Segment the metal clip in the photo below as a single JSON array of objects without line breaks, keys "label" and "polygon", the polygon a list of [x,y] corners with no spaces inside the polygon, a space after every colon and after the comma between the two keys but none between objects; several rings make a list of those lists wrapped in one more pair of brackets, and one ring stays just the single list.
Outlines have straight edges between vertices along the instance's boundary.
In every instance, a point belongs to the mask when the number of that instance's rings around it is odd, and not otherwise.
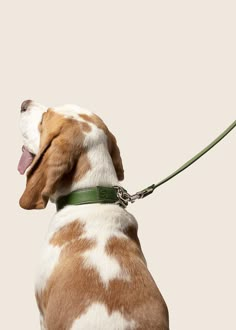
[{"label": "metal clip", "polygon": [[145,189],[136,193],[135,195],[139,196],[138,197],[136,197],[140,199],[145,197],[152,193],[155,189],[155,184],[152,185]]},{"label": "metal clip", "polygon": [[118,200],[117,204],[118,204],[125,208],[128,204],[129,202],[133,203],[138,199],[144,198],[153,192],[155,188],[155,185],[153,185],[143,190],[132,195],[129,194],[123,187],[119,186],[115,186],[113,187],[117,189],[117,196],[119,200]]},{"label": "metal clip", "polygon": [[123,187],[119,186],[114,186],[115,189],[116,187],[117,192],[117,196],[119,200],[115,203],[118,204],[123,207],[126,208],[128,204],[131,200],[130,201],[131,196],[130,195]]}]

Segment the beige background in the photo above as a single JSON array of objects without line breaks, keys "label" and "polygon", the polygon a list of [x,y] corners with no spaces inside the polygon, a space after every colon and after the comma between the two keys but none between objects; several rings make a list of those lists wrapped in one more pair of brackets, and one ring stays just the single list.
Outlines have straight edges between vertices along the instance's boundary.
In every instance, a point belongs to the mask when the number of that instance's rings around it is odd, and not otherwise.
[{"label": "beige background", "polygon": [[[124,161],[126,178],[124,185],[130,192],[134,192],[166,176],[208,144],[235,120],[236,56],[235,36],[236,26],[235,1],[120,1],[28,1],[2,2],[0,22],[1,44],[1,138],[1,235],[0,242],[1,278],[0,285],[1,329],[39,329],[37,308],[34,299],[33,280],[41,245],[50,220],[54,212],[53,204],[45,210],[28,212],[18,208],[18,200],[25,186],[25,179],[15,171],[21,152],[21,139],[18,126],[20,104],[24,100],[30,98],[47,105],[57,105],[65,103],[76,103],[98,113],[117,137]],[[235,250],[235,203],[236,131],[234,131],[212,151],[195,165],[161,188],[152,196],[128,208],[139,220],[139,235],[149,267],[169,307],[171,330],[209,330],[236,329],[235,310],[236,285]]]}]

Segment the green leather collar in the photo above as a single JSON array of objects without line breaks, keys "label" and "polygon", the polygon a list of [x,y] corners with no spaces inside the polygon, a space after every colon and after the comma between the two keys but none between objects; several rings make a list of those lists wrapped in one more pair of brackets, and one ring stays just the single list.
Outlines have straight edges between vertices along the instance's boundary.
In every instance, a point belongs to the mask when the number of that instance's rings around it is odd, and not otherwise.
[{"label": "green leather collar", "polygon": [[77,190],[65,196],[59,197],[56,203],[57,208],[57,212],[63,208],[67,205],[80,205],[84,204],[103,203],[111,203],[118,204],[120,205],[118,196],[117,195],[117,189],[114,187],[109,187],[98,186],[94,187]]}]

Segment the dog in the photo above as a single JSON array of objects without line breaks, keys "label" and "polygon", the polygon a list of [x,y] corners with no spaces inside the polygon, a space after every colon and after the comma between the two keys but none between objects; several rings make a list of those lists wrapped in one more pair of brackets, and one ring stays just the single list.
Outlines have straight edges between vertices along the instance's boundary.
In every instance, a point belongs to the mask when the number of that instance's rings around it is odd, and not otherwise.
[{"label": "dog", "polygon": [[[97,203],[77,205],[65,205],[57,211],[51,222],[43,248],[35,285],[36,300],[40,313],[41,330],[169,330],[168,308],[147,267],[137,234],[138,227],[136,219],[118,203]],[[49,108],[30,100],[26,100],[21,104],[20,124],[23,140],[23,152],[18,167],[19,172],[23,174],[27,171],[27,180],[25,190],[19,201],[21,207],[25,209],[45,209],[49,200],[54,203],[73,192],[95,187],[116,187],[125,178],[122,161],[116,139],[101,119],[96,115],[75,105],[67,105]]]}]

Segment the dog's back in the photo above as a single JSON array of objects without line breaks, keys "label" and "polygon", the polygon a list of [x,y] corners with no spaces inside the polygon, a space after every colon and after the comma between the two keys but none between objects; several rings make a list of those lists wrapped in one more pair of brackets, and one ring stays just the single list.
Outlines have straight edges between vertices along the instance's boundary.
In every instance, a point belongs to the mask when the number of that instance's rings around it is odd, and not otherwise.
[{"label": "dog's back", "polygon": [[133,216],[117,205],[85,205],[79,207],[69,206],[62,210],[53,218],[46,243],[42,254],[43,258],[40,265],[41,270],[38,275],[36,287],[36,295],[39,307],[44,319],[46,329],[52,330],[69,329],[77,330],[82,329],[120,330],[131,329],[168,330],[168,312],[164,301],[146,266],[145,262],[137,235],[137,223]]}]

